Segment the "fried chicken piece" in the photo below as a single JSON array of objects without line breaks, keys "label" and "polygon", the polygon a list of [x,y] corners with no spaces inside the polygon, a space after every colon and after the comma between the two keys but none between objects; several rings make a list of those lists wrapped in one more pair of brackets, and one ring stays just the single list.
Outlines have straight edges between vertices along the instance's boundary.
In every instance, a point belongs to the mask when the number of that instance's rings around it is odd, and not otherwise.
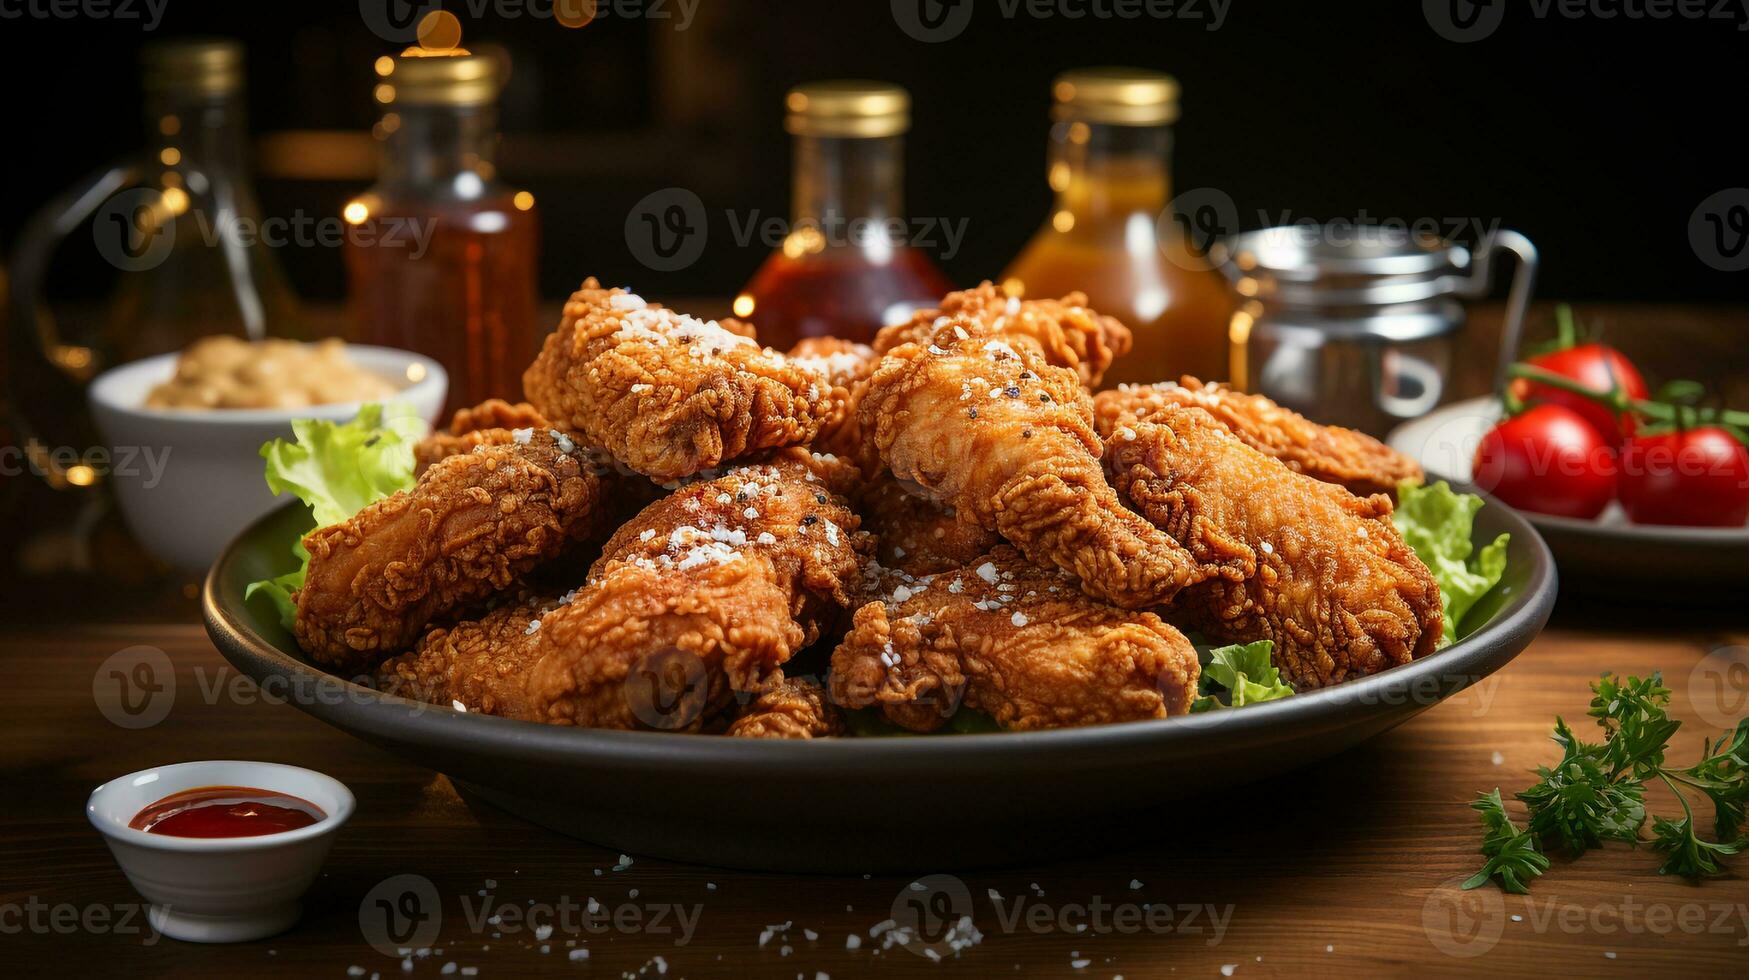
[{"label": "fried chicken piece", "polygon": [[877,557],[881,565],[919,575],[960,568],[1000,543],[1000,536],[972,522],[960,520],[954,510],[937,502],[920,488],[910,488],[884,472],[864,486],[856,499],[864,528],[875,535],[878,542]]},{"label": "fried chicken piece", "polygon": [[841,388],[846,392],[841,412],[823,422],[819,434],[811,443],[815,449],[857,461],[868,473],[878,469],[878,459],[865,454],[856,410],[879,355],[868,345],[830,337],[802,338],[788,353],[792,362],[824,374],[833,386]]},{"label": "fried chicken piece", "polygon": [[1383,495],[1359,498],[1338,486],[1319,482],[1248,446],[1202,409],[1170,406],[1153,413],[1147,422],[1131,422],[1108,443],[1106,463],[1114,484],[1134,508],[1182,543],[1201,560],[1225,560],[1237,553],[1249,571],[1242,582],[1212,580],[1183,591],[1168,614],[1175,621],[1231,643],[1272,639],[1274,662],[1296,688],[1319,687],[1382,670],[1432,652],[1442,634],[1441,600],[1435,580],[1391,524],[1391,500]]},{"label": "fried chicken piece", "polygon": [[841,414],[846,393],[823,375],[722,326],[652,305],[621,289],[605,290],[592,278],[569,299],[560,324],[524,375],[524,393],[537,410],[560,426],[575,431],[635,471],[666,481],[685,477],[761,450],[810,443],[827,421]]},{"label": "fried chicken piece", "polygon": [[597,530],[602,483],[575,442],[546,430],[532,430],[525,439],[449,457],[430,467],[413,487],[367,506],[347,521],[310,532],[302,541],[310,557],[304,586],[294,594],[296,639],[313,660],[343,673],[370,668],[379,658],[408,648],[434,619],[461,611],[513,585],[526,573]]},{"label": "fried chicken piece", "polygon": [[1215,574],[1239,575],[1238,570],[1200,564],[1179,544],[1123,505],[1104,477],[1099,461],[1103,448],[1093,430],[1091,403],[1073,371],[1050,365],[1030,347],[987,336],[955,337],[949,324],[931,345],[904,344],[882,358],[858,409],[864,434],[896,477],[912,483],[955,511],[958,517],[1000,534],[1038,564],[1060,568],[1077,577],[1088,594],[1128,609],[1169,602],[1179,590]]},{"label": "fried chicken piece", "polygon": [[471,452],[476,446],[502,444],[512,442],[512,431],[519,429],[549,429],[554,427],[528,403],[510,403],[494,397],[474,407],[457,409],[448,429],[435,431],[415,445],[416,473],[421,474],[433,464],[448,456]]},{"label": "fried chicken piece", "polygon": [[957,325],[972,335],[1001,337],[1013,343],[1023,342],[1037,350],[1049,364],[1074,369],[1088,388],[1097,386],[1113,359],[1128,353],[1132,343],[1131,331],[1119,321],[1086,308],[1087,296],[1076,291],[1059,300],[1043,299],[1023,300],[1006,296],[987,280],[976,288],[947,294],[939,309],[917,311],[909,321],[884,328],[875,337],[873,349],[882,355],[906,343],[929,344],[945,324],[941,320],[964,319]]},{"label": "fried chicken piece", "polygon": [[1370,436],[1354,430],[1315,423],[1261,395],[1244,394],[1219,383],[1206,384],[1186,375],[1178,384],[1124,385],[1095,395],[1096,428],[1103,439],[1110,439],[1113,431],[1127,420],[1144,420],[1167,405],[1201,408],[1249,446],[1281,461],[1291,469],[1324,482],[1340,485],[1359,495],[1394,492],[1403,481],[1420,482],[1424,476],[1419,464]]},{"label": "fried chicken piece", "polygon": [[817,682],[801,678],[786,678],[770,685],[752,701],[728,727],[726,734],[732,737],[806,739],[843,735],[845,729],[844,717]]},{"label": "fried chicken piece", "polygon": [[873,543],[839,492],[860,477],[849,463],[790,449],[767,463],[739,467],[715,479],[691,483],[641,512],[609,541],[584,586],[561,599],[500,609],[481,620],[430,633],[415,651],[384,666],[379,679],[415,693],[422,700],[528,720],[591,727],[699,731],[732,701],[734,691],[764,693],[781,678],[782,663],[818,637],[824,624],[848,608]]},{"label": "fried chicken piece", "polygon": [[1194,697],[1200,668],[1191,642],[1153,613],[1121,610],[1088,597],[1063,572],[1039,569],[1010,546],[1002,545],[959,570],[921,577],[887,571],[880,575],[885,595],[858,608],[852,630],[833,654],[831,679],[834,701],[846,709],[878,705],[889,721],[913,731],[932,731],[945,724],[959,704],[987,713],[1005,730],[1057,728],[1186,714]]}]

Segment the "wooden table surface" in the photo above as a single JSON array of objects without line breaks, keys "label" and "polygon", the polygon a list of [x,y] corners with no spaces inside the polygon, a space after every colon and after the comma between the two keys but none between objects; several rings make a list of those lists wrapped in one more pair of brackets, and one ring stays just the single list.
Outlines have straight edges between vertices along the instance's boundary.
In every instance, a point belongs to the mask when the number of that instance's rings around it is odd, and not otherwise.
[{"label": "wooden table surface", "polygon": [[[1742,976],[1749,972],[1749,857],[1736,861],[1736,875],[1695,885],[1657,875],[1658,856],[1619,845],[1556,865],[1525,897],[1455,887],[1480,865],[1473,796],[1498,784],[1509,798],[1559,753],[1547,737],[1555,714],[1583,720],[1590,682],[1600,671],[1663,672],[1674,692],[1678,758],[1749,706],[1749,662],[1749,617],[1740,611],[1592,603],[1564,593],[1549,629],[1507,669],[1367,744],[1307,770],[1142,821],[1097,857],[956,875],[975,900],[980,942],[939,962],[870,934],[909,890],[911,877],[813,877],[732,872],[637,857],[621,870],[618,852],[563,837],[459,798],[445,778],[334,731],[288,705],[261,702],[199,630],[192,582],[152,571],[107,516],[33,505],[4,523],[13,572],[0,585],[0,689],[7,715],[0,755],[8,781],[0,869],[0,967],[7,975],[125,973],[131,976],[670,976],[1061,975],[1095,977],[1485,974],[1504,976]],[[227,946],[190,945],[142,932],[135,894],[80,809],[98,782],[153,764],[225,756],[292,763],[327,771],[350,785],[359,800],[295,929],[266,941]],[[1620,305],[1601,311],[1618,342],[1665,368],[1659,376],[1700,376],[1742,394],[1741,311]],[[177,670],[175,701],[162,723],[136,731],[113,725],[99,709],[106,657],[139,644],[166,651]],[[442,923],[432,952],[406,960],[372,949],[359,915],[374,887],[401,874],[429,879]],[[1483,309],[1459,366],[1460,396],[1486,384],[1496,310]],[[592,898],[610,918],[577,929]],[[517,910],[558,926],[541,939]],[[773,821],[806,821],[808,814],[773,810]],[[1653,810],[1666,813],[1675,803],[1654,789]],[[58,528],[77,512],[78,534]]]},{"label": "wooden table surface", "polygon": [[[549,974],[596,976],[803,976],[1047,974],[1108,977],[1489,972],[1501,976],[1742,976],[1749,961],[1749,875],[1691,884],[1658,876],[1656,855],[1618,845],[1554,867],[1525,897],[1454,887],[1479,865],[1477,824],[1466,804],[1478,790],[1523,788],[1527,770],[1557,756],[1547,734],[1554,715],[1583,718],[1589,680],[1601,670],[1663,671],[1675,693],[1679,754],[1697,750],[1706,719],[1743,711],[1749,692],[1719,667],[1749,659],[1749,627],[1720,614],[1664,612],[1636,627],[1608,607],[1563,607],[1554,626],[1507,669],[1356,750],[1259,788],[1185,804],[1182,816],[1141,822],[1100,857],[957,875],[974,898],[981,942],[939,963],[869,935],[911,884],[911,877],[813,877],[733,872],[636,857],[621,871],[616,851],[563,837],[459,798],[445,778],[342,735],[285,704],[262,703],[194,625],[116,626],[10,631],[0,645],[8,723],[0,754],[10,786],[0,864],[0,961],[17,970],[189,977],[242,975],[413,976]],[[318,767],[349,784],[359,801],[293,931],[268,940],[229,946],[196,946],[120,928],[139,900],[80,811],[85,797],[100,781],[157,763],[229,756]],[[372,949],[360,924],[361,903],[380,881],[408,873],[429,879],[440,899],[440,950],[405,962]],[[106,657],[137,644],[165,650],[177,670],[174,703],[161,724],[128,731],[106,720],[94,692]],[[557,929],[543,940],[504,907],[550,916]],[[593,900],[620,919],[589,923],[561,907]],[[480,923],[483,902],[500,914],[499,924]],[[772,820],[807,820],[807,814],[774,812]]]}]

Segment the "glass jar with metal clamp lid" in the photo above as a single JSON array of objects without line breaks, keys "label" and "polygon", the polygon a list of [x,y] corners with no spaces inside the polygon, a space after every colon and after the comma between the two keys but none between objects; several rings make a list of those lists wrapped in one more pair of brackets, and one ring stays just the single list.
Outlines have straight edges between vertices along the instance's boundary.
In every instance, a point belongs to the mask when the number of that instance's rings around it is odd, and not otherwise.
[{"label": "glass jar with metal clamp lid", "polygon": [[1466,323],[1463,301],[1483,298],[1493,289],[1496,262],[1510,254],[1518,263],[1510,288],[1501,338],[1503,351],[1516,351],[1537,265],[1537,252],[1527,237],[1509,230],[1494,230],[1471,249],[1440,237],[1388,226],[1295,224],[1240,234],[1212,250],[1243,302],[1228,326],[1233,382],[1317,420],[1382,435],[1399,423],[1426,413],[1446,399],[1457,338]]}]

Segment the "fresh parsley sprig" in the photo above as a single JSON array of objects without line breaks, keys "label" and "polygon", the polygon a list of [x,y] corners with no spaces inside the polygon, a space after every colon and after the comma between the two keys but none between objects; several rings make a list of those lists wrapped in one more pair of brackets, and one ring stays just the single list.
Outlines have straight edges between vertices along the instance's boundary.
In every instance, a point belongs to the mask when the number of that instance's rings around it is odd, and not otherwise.
[{"label": "fresh parsley sprig", "polygon": [[[1556,719],[1553,740],[1563,748],[1559,763],[1537,768],[1539,782],[1515,796],[1526,806],[1529,821],[1522,832],[1512,823],[1497,789],[1470,804],[1482,816],[1484,868],[1462,886],[1470,889],[1497,878],[1503,890],[1524,893],[1530,880],[1550,867],[1544,848],[1555,845],[1575,857],[1610,840],[1647,844],[1668,856],[1659,871],[1695,880],[1723,873],[1721,860],[1749,849],[1749,833],[1743,832],[1749,805],[1749,718],[1704,748],[1702,760],[1686,768],[1670,768],[1664,761],[1669,742],[1682,723],[1667,716],[1670,692],[1656,673],[1645,679],[1606,674],[1595,683],[1588,713],[1605,733],[1602,743],[1583,742],[1560,717]],[[1683,808],[1682,820],[1653,816],[1650,838],[1642,837],[1647,815],[1644,802],[1645,784],[1654,778],[1669,786]],[[1699,838],[1688,792],[1704,794],[1714,806],[1714,842]]]}]

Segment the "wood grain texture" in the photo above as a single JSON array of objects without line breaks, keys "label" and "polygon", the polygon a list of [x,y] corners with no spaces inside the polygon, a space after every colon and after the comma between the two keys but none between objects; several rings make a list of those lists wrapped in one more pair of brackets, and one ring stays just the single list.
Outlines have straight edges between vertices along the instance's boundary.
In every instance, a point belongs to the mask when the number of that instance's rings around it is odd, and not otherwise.
[{"label": "wood grain texture", "polygon": [[[1714,691],[1708,653],[1749,642],[1749,631],[1705,624],[1589,627],[1608,610],[1571,610],[1510,668],[1359,749],[1273,783],[1137,819],[1134,832],[1089,859],[960,874],[982,941],[939,963],[868,933],[916,894],[905,877],[805,877],[729,872],[636,858],[621,871],[619,854],[542,830],[458,797],[445,779],[339,734],[285,704],[263,703],[192,626],[113,626],[13,632],[0,645],[9,721],[0,752],[8,782],[7,845],[0,853],[0,957],[12,971],[88,974],[119,969],[141,976],[329,975],[438,976],[446,963],[478,968],[478,975],[658,975],[657,956],[672,976],[1054,975],[1104,977],[1253,976],[1491,973],[1500,976],[1741,976],[1749,957],[1749,884],[1740,875],[1695,886],[1658,876],[1656,855],[1619,846],[1556,866],[1526,897],[1454,889],[1478,865],[1476,820],[1464,804],[1480,789],[1524,787],[1528,769],[1554,757],[1547,731],[1555,714],[1582,719],[1589,680],[1603,669],[1664,672],[1675,690],[1679,756],[1698,749],[1702,714],[1742,708],[1743,690]],[[214,948],[78,927],[62,932],[36,904],[115,914],[138,899],[81,813],[84,797],[99,781],[153,764],[211,757],[264,759],[319,768],[349,783],[360,801],[294,931],[266,941]],[[440,952],[403,964],[370,948],[360,926],[360,904],[377,883],[403,873],[427,877],[440,897]],[[106,721],[93,692],[106,657],[137,644],[165,650],[176,667],[175,703],[162,723],[133,732]],[[551,912],[558,929],[544,941],[507,923],[472,925],[485,890],[496,906]],[[584,931],[581,911],[556,919],[562,899],[584,907],[592,897],[621,923]],[[782,808],[775,791],[772,820],[807,820]],[[697,920],[683,937],[676,909]]]}]

